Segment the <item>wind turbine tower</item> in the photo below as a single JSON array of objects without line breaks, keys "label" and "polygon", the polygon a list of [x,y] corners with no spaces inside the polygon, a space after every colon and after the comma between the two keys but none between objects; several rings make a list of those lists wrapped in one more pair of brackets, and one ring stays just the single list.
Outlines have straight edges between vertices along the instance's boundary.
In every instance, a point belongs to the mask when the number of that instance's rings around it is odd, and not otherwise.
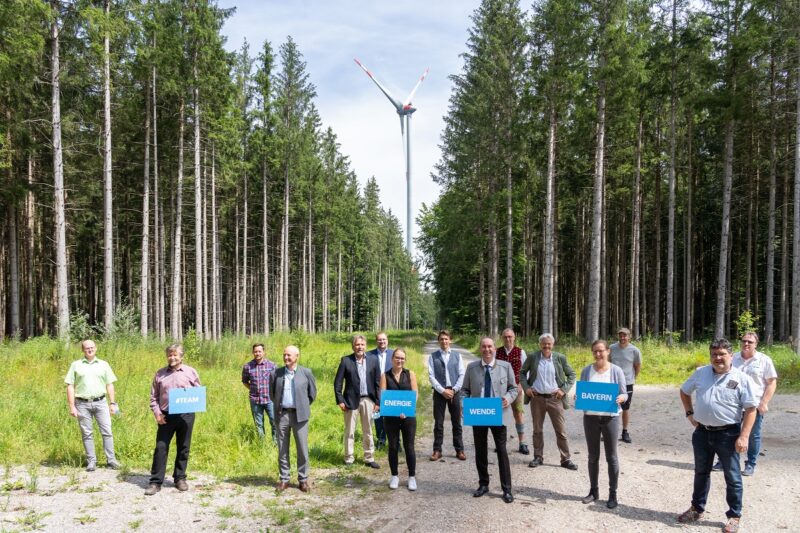
[{"label": "wind turbine tower", "polygon": [[412,204],[411,171],[411,137],[410,132],[411,116],[417,109],[412,106],[412,100],[417,90],[425,78],[429,69],[426,69],[404,102],[401,102],[391,95],[389,91],[381,85],[371,72],[357,59],[354,59],[355,61],[378,87],[393,105],[400,119],[401,137],[404,137],[405,145],[406,172],[407,188],[407,212],[406,235],[406,248],[409,256],[412,256]]}]

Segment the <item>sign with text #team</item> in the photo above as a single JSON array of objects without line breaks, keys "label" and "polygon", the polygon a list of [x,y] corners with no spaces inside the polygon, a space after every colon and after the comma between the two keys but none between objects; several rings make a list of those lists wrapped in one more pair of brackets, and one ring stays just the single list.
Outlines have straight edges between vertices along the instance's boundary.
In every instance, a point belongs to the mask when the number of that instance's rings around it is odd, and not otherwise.
[{"label": "sign with text #team", "polygon": [[201,386],[199,387],[169,389],[169,403],[168,410],[169,414],[177,414],[201,412],[206,412],[206,387]]},{"label": "sign with text #team", "polygon": [[583,381],[578,381],[576,385],[576,398],[575,409],[580,410],[589,411],[606,412],[611,414],[619,412],[619,405],[615,402],[619,392],[619,385],[615,383],[606,383]]},{"label": "sign with text #team", "polygon": [[492,398],[464,398],[463,403],[463,417],[464,425],[469,426],[498,426],[503,425],[503,418],[502,399],[496,397]]},{"label": "sign with text #team", "polygon": [[381,416],[390,416],[394,417],[402,414],[408,417],[415,417],[416,405],[416,399],[417,395],[415,391],[395,390],[385,390],[381,392],[380,413]]}]

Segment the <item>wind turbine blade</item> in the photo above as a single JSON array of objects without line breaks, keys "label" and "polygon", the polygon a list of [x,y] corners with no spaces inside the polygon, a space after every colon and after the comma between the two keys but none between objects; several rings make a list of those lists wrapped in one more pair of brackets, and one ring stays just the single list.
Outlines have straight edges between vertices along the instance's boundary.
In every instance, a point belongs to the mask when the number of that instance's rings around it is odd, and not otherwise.
[{"label": "wind turbine blade", "polygon": [[417,83],[411,92],[406,99],[404,103],[404,107],[410,105],[415,94],[417,90],[429,72],[429,68],[426,69],[419,79]]},{"label": "wind turbine blade", "polygon": [[377,86],[392,103],[398,111],[401,111],[403,106],[397,99],[392,96],[390,92],[381,85],[370,71],[355,57],[354,60],[364,71]]}]

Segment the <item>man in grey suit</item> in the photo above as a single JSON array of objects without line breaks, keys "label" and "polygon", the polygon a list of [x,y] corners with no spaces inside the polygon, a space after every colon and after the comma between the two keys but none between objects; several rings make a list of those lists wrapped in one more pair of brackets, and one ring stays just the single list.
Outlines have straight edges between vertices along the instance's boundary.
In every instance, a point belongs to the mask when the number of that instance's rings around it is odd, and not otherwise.
[{"label": "man in grey suit", "polygon": [[[504,410],[509,408],[517,396],[518,391],[512,366],[507,362],[495,359],[496,349],[492,338],[484,337],[480,344],[481,360],[470,363],[466,370],[463,385],[464,394],[471,398],[502,397],[502,406]],[[479,475],[479,488],[473,492],[473,497],[480,497],[487,493],[489,481],[487,439],[489,430],[491,430],[497,452],[503,501],[507,503],[513,502],[510,466],[506,446],[507,433],[506,426],[502,423],[498,426],[473,426],[477,470]]]},{"label": "man in grey suit", "polygon": [[[386,333],[381,331],[376,336],[376,348],[367,352],[367,357],[374,357],[378,362],[379,373],[383,374],[392,368],[392,358],[394,350],[388,347],[388,337]],[[380,413],[375,413],[374,418],[376,444],[376,448],[380,450],[386,445],[386,434],[382,418],[380,417]]]},{"label": "man in grey suit", "polygon": [[278,369],[271,375],[270,391],[275,409],[279,455],[280,482],[277,488],[279,492],[289,488],[290,470],[290,431],[294,434],[297,456],[299,489],[304,492],[310,492],[308,479],[309,471],[308,458],[308,421],[310,417],[310,405],[315,400],[317,392],[315,379],[310,369],[298,365],[299,349],[291,344],[284,349],[283,358],[285,366]]}]

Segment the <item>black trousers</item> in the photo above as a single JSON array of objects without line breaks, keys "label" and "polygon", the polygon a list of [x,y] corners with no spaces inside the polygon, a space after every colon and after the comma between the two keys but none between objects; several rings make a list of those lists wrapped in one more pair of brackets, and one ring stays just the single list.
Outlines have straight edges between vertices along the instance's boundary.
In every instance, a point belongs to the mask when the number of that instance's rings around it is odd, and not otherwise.
[{"label": "black trousers", "polygon": [[505,425],[499,426],[473,426],[473,431],[475,450],[476,464],[479,476],[479,484],[483,486],[489,486],[488,455],[487,439],[489,430],[491,430],[497,452],[500,477],[501,487],[504,492],[511,492],[511,474],[509,461],[506,448],[507,430]]},{"label": "black trousers", "polygon": [[441,452],[443,443],[444,433],[444,421],[445,411],[449,410],[452,425],[453,439],[453,445],[456,452],[464,450],[461,419],[462,413],[460,394],[456,394],[450,401],[434,390],[433,395],[434,431],[434,437],[433,450]]},{"label": "black trousers", "polygon": [[390,467],[391,475],[398,476],[398,458],[400,434],[402,435],[406,461],[410,477],[415,475],[416,458],[414,445],[416,430],[416,417],[410,417],[402,418],[398,417],[382,417],[388,440],[388,458]]},{"label": "black trousers", "polygon": [[161,485],[164,481],[169,448],[173,437],[175,435],[177,451],[173,473],[174,481],[186,478],[186,470],[188,462],[193,426],[195,419],[195,413],[173,414],[166,414],[166,423],[158,426],[156,438],[157,440],[152,463],[150,483]]}]

